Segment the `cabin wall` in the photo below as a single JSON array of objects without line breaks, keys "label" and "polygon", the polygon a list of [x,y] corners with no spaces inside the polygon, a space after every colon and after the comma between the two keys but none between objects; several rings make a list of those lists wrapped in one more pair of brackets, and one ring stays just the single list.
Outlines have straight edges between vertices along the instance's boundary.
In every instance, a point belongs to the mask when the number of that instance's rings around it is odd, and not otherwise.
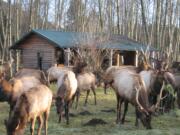
[{"label": "cabin wall", "polygon": [[48,42],[47,40],[40,37],[38,35],[32,34],[20,44],[20,48],[22,49],[22,54],[21,58],[23,67],[26,68],[39,68],[38,57],[38,56],[41,57],[42,68],[43,70],[47,70],[50,67],[56,63],[55,54],[55,47]]}]

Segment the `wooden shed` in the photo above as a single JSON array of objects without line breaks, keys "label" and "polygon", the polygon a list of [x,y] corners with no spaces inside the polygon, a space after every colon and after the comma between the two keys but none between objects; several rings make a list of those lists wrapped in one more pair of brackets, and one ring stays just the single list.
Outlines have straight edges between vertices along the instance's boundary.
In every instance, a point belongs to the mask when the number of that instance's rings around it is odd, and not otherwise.
[{"label": "wooden shed", "polygon": [[[14,44],[10,47],[12,48],[10,49],[19,50],[21,57],[20,62],[23,68],[38,68],[44,70],[45,70],[52,66],[56,64],[62,64],[69,65],[69,53],[70,49],[74,48],[78,48],[78,45],[87,45],[88,43],[92,43],[97,39],[97,35],[89,33],[71,32],[65,32],[49,30],[32,30],[32,31],[28,33],[19,40]],[[145,50],[146,46],[126,37],[118,35],[113,35],[105,41],[98,43],[102,45],[95,46],[99,49],[107,49],[111,50],[109,55],[110,61],[110,65],[116,64],[117,65],[121,62],[122,64],[131,65],[136,65],[136,59],[137,52],[141,50],[141,49]],[[154,47],[149,50],[155,51]],[[123,61],[122,59],[123,56]]]},{"label": "wooden shed", "polygon": [[19,40],[13,45],[9,49],[19,50],[21,55],[20,64],[25,68],[38,68],[44,70],[45,70],[54,65],[58,63],[59,64],[63,64],[68,65],[67,58],[65,57],[68,57],[68,48],[72,48],[77,46],[76,45],[80,42],[86,42],[81,40],[81,38],[85,40],[86,40],[84,34],[80,33],[70,32],[64,32],[48,30],[32,30],[32,31],[28,33]]}]

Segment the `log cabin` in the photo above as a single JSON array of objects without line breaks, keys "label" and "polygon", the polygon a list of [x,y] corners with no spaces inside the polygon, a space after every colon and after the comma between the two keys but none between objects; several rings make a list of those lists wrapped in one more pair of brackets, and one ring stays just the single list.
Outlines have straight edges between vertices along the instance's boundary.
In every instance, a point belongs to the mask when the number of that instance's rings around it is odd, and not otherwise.
[{"label": "log cabin", "polygon": [[[33,30],[23,36],[10,47],[10,49],[17,51],[16,55],[17,57],[20,55],[19,65],[24,68],[30,68],[46,70],[50,67],[57,64],[67,65],[68,66],[72,64],[70,61],[70,52],[74,49],[76,49],[82,45],[88,48],[92,44],[98,43],[96,45],[96,49],[106,49],[110,50],[108,58],[103,61],[108,60],[109,66],[114,65],[122,65],[120,64],[129,65],[137,65],[137,59],[138,53],[141,49],[145,50],[147,46],[143,44],[128,38],[126,36],[116,35],[109,37],[104,40],[97,43],[97,39],[99,39],[100,34],[85,33],[75,32],[66,32],[50,30]],[[150,51],[153,52],[157,50],[150,46]]]}]

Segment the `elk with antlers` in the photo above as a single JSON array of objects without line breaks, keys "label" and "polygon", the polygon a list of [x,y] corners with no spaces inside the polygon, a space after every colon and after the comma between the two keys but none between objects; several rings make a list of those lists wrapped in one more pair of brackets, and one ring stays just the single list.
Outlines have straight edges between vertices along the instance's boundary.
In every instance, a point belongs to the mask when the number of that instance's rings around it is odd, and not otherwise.
[{"label": "elk with antlers", "polygon": [[[145,127],[148,129],[152,128],[151,127],[150,121],[151,123],[151,116],[152,110],[149,105],[148,96],[145,86],[144,82],[138,74],[134,73],[129,70],[125,69],[122,70],[120,70],[113,72],[112,77],[112,86],[116,94],[117,98],[117,123],[121,122],[120,121],[121,115],[121,104],[124,102],[129,102],[133,105],[134,105],[136,109],[136,113],[137,119],[140,119]],[[129,82],[128,84],[127,86],[127,82]],[[136,124],[137,126],[137,121]]]}]

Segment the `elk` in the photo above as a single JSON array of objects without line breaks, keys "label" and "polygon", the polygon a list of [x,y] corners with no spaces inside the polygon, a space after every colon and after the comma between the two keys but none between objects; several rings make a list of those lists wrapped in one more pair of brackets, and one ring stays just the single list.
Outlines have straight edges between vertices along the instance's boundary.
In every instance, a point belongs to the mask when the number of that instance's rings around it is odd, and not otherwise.
[{"label": "elk", "polygon": [[83,72],[85,73],[81,73],[77,74],[76,79],[77,77],[78,86],[76,96],[76,108],[78,107],[78,103],[80,95],[81,92],[83,91],[87,91],[86,97],[84,105],[88,105],[87,104],[88,97],[90,92],[91,89],[94,95],[94,100],[95,106],[97,102],[96,101],[96,94],[95,90],[96,86],[96,78],[94,74],[90,72]]},{"label": "elk", "polygon": [[[115,70],[108,75],[107,77],[108,77],[106,81],[112,86],[116,94],[117,98],[117,123],[121,122],[120,121],[121,109],[121,105],[124,101],[124,112],[121,123],[124,123],[125,117],[127,110],[129,101],[132,105],[134,105],[136,109],[136,126],[138,126],[138,119],[141,119],[142,122],[145,127],[149,129],[150,128],[151,128],[150,122],[151,114],[157,105],[158,107],[160,100],[155,106],[155,107],[149,107],[148,94],[149,94],[146,88],[148,88],[144,85],[146,85],[144,81],[139,74],[135,73],[134,70],[130,70],[126,68],[119,70]],[[161,93],[160,101],[162,99],[162,94]],[[161,92],[164,88],[164,85],[161,90]],[[127,82],[129,82],[128,86],[127,83]]]},{"label": "elk", "polygon": [[113,73],[119,70],[126,69],[130,70],[132,72],[136,73],[137,71],[137,67],[133,66],[112,66],[110,67],[106,70],[103,78],[104,78],[104,93],[107,94],[107,90],[106,90],[109,85],[111,85],[112,81],[111,83],[113,77]]},{"label": "elk", "polygon": [[[169,84],[171,85],[173,89],[176,90],[176,84],[175,77],[172,73],[165,71],[159,71],[158,70],[157,75],[154,85],[152,87],[151,94],[152,102],[151,100],[152,104],[156,104],[157,100],[157,95],[159,95],[161,86],[162,86],[163,82],[164,81],[166,85]],[[168,111],[172,108],[174,108],[174,102],[175,100],[171,92],[170,94],[168,91],[164,91],[163,94],[164,98],[165,97],[163,101],[162,99],[162,108],[166,110],[167,111]],[[175,94],[176,91],[174,91]]]},{"label": "elk", "polygon": [[44,120],[44,125],[45,135],[47,135],[47,127],[49,114],[52,101],[52,96],[53,96],[51,91],[47,86],[43,85],[39,85],[37,86],[32,88],[27,91],[23,92],[20,97],[19,97],[15,106],[13,112],[12,116],[7,120],[5,120],[5,124],[7,132],[8,135],[22,135],[24,134],[24,130],[26,126],[27,122],[31,122],[30,129],[31,135],[34,135],[34,128],[36,119],[38,119],[38,125],[39,123],[38,130],[38,135],[40,135],[43,124],[43,118]]},{"label": "elk", "polygon": [[180,75],[175,75],[176,84],[177,98],[177,102],[179,109],[180,107]]},{"label": "elk", "polygon": [[[116,94],[117,100],[117,121],[115,122],[119,123],[120,122],[121,114],[121,104],[124,102],[130,102],[136,109],[136,126],[138,126],[138,119],[140,119],[143,124],[147,129],[151,129],[151,117],[152,109],[149,105],[148,96],[146,88],[144,82],[139,75],[139,74],[134,73],[129,70],[125,69],[117,71],[115,71],[112,75],[112,86]],[[129,82],[128,84],[127,86],[127,82]]]},{"label": "elk", "polygon": [[13,109],[14,105],[15,105],[17,100],[21,94],[25,91],[27,91],[31,88],[40,84],[42,83],[35,77],[31,76],[30,76],[18,78],[14,78],[8,81],[5,79],[5,75],[3,72],[0,76],[0,83],[1,93],[3,93],[4,97],[4,99],[2,100],[1,98],[1,101],[6,101],[9,103],[10,107],[10,114]]},{"label": "elk", "polygon": [[74,73],[71,71],[67,71],[65,72],[58,78],[58,82],[57,83],[58,89],[57,94],[55,100],[56,98],[56,103],[55,103],[56,105],[57,113],[59,116],[59,122],[61,122],[62,116],[63,109],[64,111],[65,109],[66,124],[69,124],[69,105],[74,97],[77,89],[77,80]]},{"label": "elk", "polygon": [[61,76],[62,75],[64,71],[71,71],[73,70],[69,67],[62,67],[52,66],[54,67],[50,67],[47,71],[47,73],[48,83],[52,82],[56,82],[58,80],[59,76]]},{"label": "elk", "polygon": [[41,83],[47,85],[48,82],[47,81],[45,73],[42,71],[37,69],[33,69],[23,68],[24,69],[20,69],[14,76],[14,78],[21,78],[27,76],[31,76],[35,77],[39,80],[40,80]]}]

